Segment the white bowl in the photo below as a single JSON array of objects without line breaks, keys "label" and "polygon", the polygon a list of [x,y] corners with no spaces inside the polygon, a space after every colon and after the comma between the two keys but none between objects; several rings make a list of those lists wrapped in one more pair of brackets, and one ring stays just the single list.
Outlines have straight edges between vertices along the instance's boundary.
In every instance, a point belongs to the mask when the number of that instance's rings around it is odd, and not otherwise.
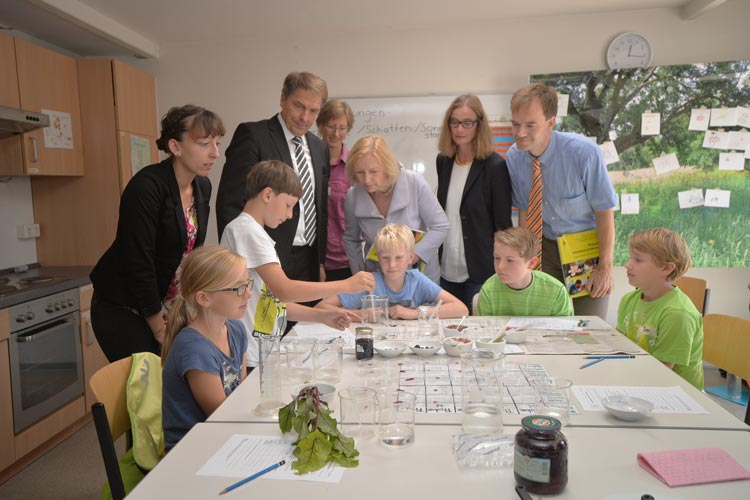
[{"label": "white bowl", "polygon": [[602,404],[608,412],[616,418],[626,421],[636,421],[651,415],[654,407],[652,403],[644,399],[626,396],[610,396],[602,399]]},{"label": "white bowl", "polygon": [[412,341],[407,344],[414,354],[418,356],[430,356],[435,354],[439,351],[443,344],[439,341],[427,340],[420,340],[418,341]]},{"label": "white bowl", "polygon": [[380,355],[386,358],[393,358],[398,356],[402,354],[407,347],[405,343],[394,341],[378,341],[380,342],[375,342],[373,347],[376,352]]},{"label": "white bowl", "polygon": [[459,357],[461,353],[471,351],[472,347],[472,342],[470,338],[458,335],[458,336],[447,337],[441,342],[446,352],[449,356]]},{"label": "white bowl", "polygon": [[321,400],[331,405],[336,392],[336,387],[330,384],[324,383],[313,382],[313,383],[302,384],[294,387],[291,392],[292,398],[297,397],[302,389],[306,387],[313,386],[317,386],[319,394]]},{"label": "white bowl", "polygon": [[509,344],[517,344],[525,342],[526,332],[522,331],[508,331],[505,340]]},{"label": "white bowl", "polygon": [[500,354],[504,354],[506,345],[506,341],[505,340],[498,342],[493,342],[493,338],[488,337],[475,340],[476,349],[486,349],[492,352]]},{"label": "white bowl", "polygon": [[456,329],[458,322],[456,322],[444,327],[443,328],[443,334],[446,338],[451,337],[466,337],[468,333],[469,327],[466,325],[460,325],[460,329]]}]

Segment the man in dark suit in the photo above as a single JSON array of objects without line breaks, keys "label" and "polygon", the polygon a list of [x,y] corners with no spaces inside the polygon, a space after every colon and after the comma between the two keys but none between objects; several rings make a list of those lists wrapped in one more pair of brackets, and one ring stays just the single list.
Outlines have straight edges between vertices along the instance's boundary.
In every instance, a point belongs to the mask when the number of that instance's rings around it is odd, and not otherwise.
[{"label": "man in dark suit", "polygon": [[293,217],[274,229],[266,227],[267,233],[274,239],[282,268],[290,279],[322,282],[325,278],[323,267],[327,240],[327,189],[330,172],[329,150],[323,141],[309,131],[327,97],[327,83],[318,76],[305,72],[292,72],[285,78],[280,99],[281,112],[267,120],[243,123],[238,126],[226,151],[226,159],[219,185],[216,205],[218,234],[220,238],[225,226],[240,214],[244,205],[246,177],[255,164],[264,160],[281,160],[294,168],[303,184],[303,194],[293,211]]}]

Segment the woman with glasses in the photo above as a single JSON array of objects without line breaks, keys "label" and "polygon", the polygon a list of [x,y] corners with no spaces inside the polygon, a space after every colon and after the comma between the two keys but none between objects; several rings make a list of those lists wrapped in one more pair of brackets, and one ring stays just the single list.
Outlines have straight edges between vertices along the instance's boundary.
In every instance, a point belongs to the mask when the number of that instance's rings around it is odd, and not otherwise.
[{"label": "woman with glasses", "polygon": [[160,353],[166,325],[166,315],[178,292],[181,262],[193,249],[203,244],[208,223],[211,186],[208,176],[219,154],[219,141],[226,132],[221,120],[215,113],[198,106],[187,105],[170,109],[161,122],[161,136],[156,142],[157,147],[169,155],[164,161],[143,168],[130,180],[121,196],[118,225],[115,240],[96,265],[90,276],[94,289],[91,311],[92,325],[99,344],[110,362],[127,357],[136,352]]},{"label": "woman with glasses", "polygon": [[351,129],[354,123],[354,117],[350,107],[345,101],[333,99],[326,102],[323,106],[317,118],[317,126],[320,135],[329,148],[330,154],[330,174],[328,188],[328,235],[325,266],[325,281],[336,281],[345,279],[352,276],[343,243],[343,233],[345,229],[344,202],[347,191],[352,186],[346,174],[346,161],[349,153],[344,143],[347,134]]},{"label": "woman with glasses", "polygon": [[437,197],[449,220],[449,231],[440,253],[440,285],[447,291],[462,300],[471,312],[472,299],[479,291],[484,282],[494,274],[493,237],[495,232],[512,226],[511,215],[511,184],[505,160],[494,151],[490,128],[481,102],[476,95],[463,95],[454,99],[447,110],[442,125],[439,141],[439,153],[436,160],[438,182]]},{"label": "woman with glasses", "polygon": [[438,250],[448,232],[448,221],[433,192],[421,174],[401,167],[385,140],[377,135],[368,135],[358,140],[351,149],[346,167],[348,177],[354,185],[347,194],[345,204],[346,229],[343,236],[344,244],[352,272],[360,270],[376,271],[379,263],[373,259],[373,242],[378,231],[388,223],[405,224],[415,233],[416,244],[414,248],[415,254],[412,264],[437,284],[440,276]]}]

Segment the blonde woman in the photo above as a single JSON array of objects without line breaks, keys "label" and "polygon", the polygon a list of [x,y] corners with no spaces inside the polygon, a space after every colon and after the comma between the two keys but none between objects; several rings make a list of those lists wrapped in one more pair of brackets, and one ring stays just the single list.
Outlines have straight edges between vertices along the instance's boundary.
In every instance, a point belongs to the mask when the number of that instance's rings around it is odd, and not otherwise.
[{"label": "blonde woman", "polygon": [[170,312],[162,352],[163,370],[162,374],[163,386],[162,416],[166,451],[172,448],[196,423],[203,422],[240,384],[246,371],[246,356],[248,337],[241,321],[251,295],[252,281],[249,277],[245,259],[232,251],[218,246],[211,246],[195,250],[183,262],[180,291]]}]

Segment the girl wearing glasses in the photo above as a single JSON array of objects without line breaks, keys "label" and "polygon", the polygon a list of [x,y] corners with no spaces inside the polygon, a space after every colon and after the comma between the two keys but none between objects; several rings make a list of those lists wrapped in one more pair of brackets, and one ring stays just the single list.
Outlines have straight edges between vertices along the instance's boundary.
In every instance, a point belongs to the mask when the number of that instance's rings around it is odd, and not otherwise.
[{"label": "girl wearing glasses", "polygon": [[248,275],[245,259],[232,251],[218,246],[210,246],[195,250],[184,261],[181,275],[180,290],[169,313],[167,329],[162,348],[162,370],[163,392],[162,415],[166,451],[172,448],[196,423],[202,422],[240,385],[245,373],[248,337],[241,321],[251,294],[252,280]]},{"label": "girl wearing glasses", "polygon": [[489,124],[480,100],[476,95],[463,95],[454,99],[445,114],[439,139],[439,152],[436,162],[438,180],[437,197],[449,220],[449,230],[440,252],[440,284],[442,288],[460,299],[471,311],[473,298],[479,291],[484,282],[494,274],[493,261],[493,238],[496,231],[512,227],[511,214],[511,184],[505,160],[494,151]]},{"label": "girl wearing glasses", "polygon": [[90,276],[94,289],[91,311],[92,324],[99,344],[110,362],[127,357],[136,352],[152,352],[159,355],[166,325],[166,316],[178,289],[180,263],[193,249],[204,244],[208,222],[211,185],[208,176],[219,154],[219,142],[226,132],[221,120],[214,112],[193,105],[171,108],[161,121],[161,136],[156,142],[157,147],[169,155],[163,162],[143,167],[127,184],[120,199],[119,218],[115,240],[96,265]]},{"label": "girl wearing glasses", "polygon": [[345,279],[352,276],[342,239],[345,228],[344,201],[351,184],[346,174],[346,163],[348,155],[348,150],[344,143],[347,134],[353,126],[354,118],[351,108],[345,101],[333,99],[326,102],[323,106],[317,119],[317,126],[320,135],[329,148],[330,154],[330,174],[328,188],[328,233],[325,268],[326,281],[336,281]]}]

